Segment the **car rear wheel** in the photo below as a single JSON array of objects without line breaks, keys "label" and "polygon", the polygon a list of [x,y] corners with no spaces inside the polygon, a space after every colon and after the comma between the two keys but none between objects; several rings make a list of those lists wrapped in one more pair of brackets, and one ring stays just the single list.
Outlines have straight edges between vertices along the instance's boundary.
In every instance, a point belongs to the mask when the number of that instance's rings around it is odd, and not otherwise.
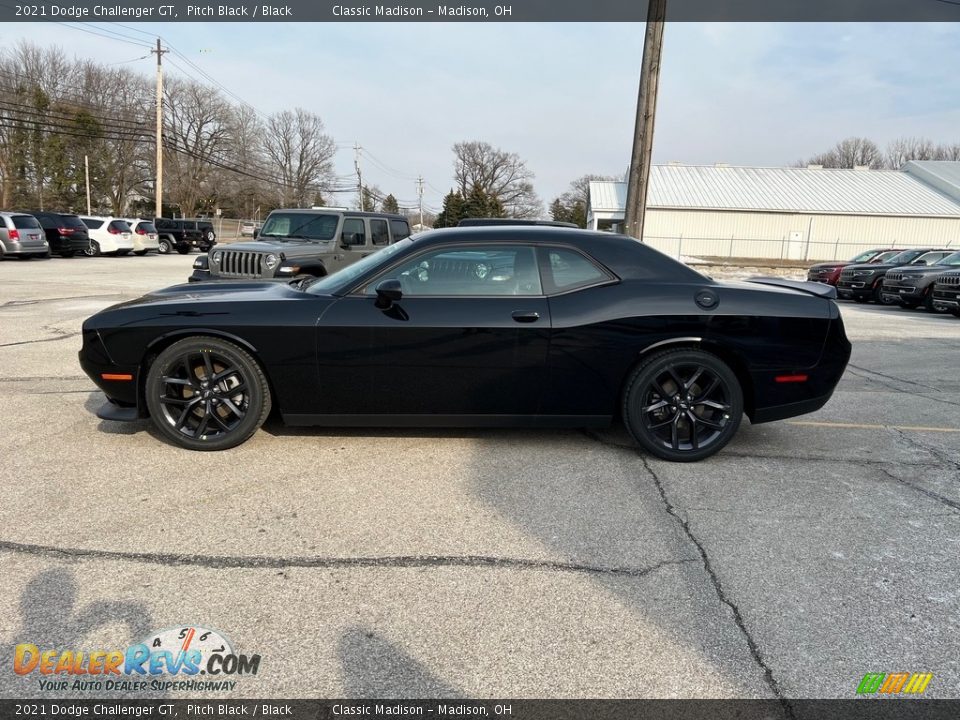
[{"label": "car rear wheel", "polygon": [[656,456],[670,461],[691,462],[709,457],[724,447],[737,432],[743,413],[743,397],[741,387],[733,371],[715,355],[700,350],[680,349],[655,354],[636,369],[628,380],[624,396],[623,416],[628,431],[644,450]]},{"label": "car rear wheel", "polygon": [[84,254],[90,257],[96,257],[101,255],[101,251],[100,246],[98,242],[94,240],[90,240],[89,245],[83,250]]},{"label": "car rear wheel", "polygon": [[243,349],[229,342],[211,337],[195,337],[179,341],[162,352],[150,368],[146,383],[146,401],[152,419],[159,431],[174,444],[193,450],[223,450],[239,445],[252,436],[265,420],[271,409],[271,397],[266,377],[256,360]]},{"label": "car rear wheel", "polygon": [[172,250],[172,246],[170,242],[167,238],[160,238],[158,241],[158,254],[169,254]]}]

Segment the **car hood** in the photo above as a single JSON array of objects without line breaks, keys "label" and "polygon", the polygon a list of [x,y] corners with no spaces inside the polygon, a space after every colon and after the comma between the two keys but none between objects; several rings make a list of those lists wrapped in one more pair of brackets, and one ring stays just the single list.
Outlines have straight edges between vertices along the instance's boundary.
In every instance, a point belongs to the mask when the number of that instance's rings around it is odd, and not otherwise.
[{"label": "car hood", "polygon": [[919,276],[932,275],[938,275],[953,271],[960,271],[960,267],[953,265],[927,265],[925,266],[903,266],[895,268],[899,273],[906,275],[915,275]]},{"label": "car hood", "polygon": [[843,269],[843,271],[864,269],[878,271],[885,271],[897,267],[910,267],[908,266],[902,266],[886,263],[860,263],[856,264],[848,264]]},{"label": "car hood", "polygon": [[816,264],[810,267],[809,270],[819,270],[829,268],[840,268],[845,267],[850,265],[851,263],[844,261],[840,261],[836,262],[827,262]]},{"label": "car hood", "polygon": [[315,255],[319,253],[334,252],[338,247],[333,240],[326,241],[295,239],[271,241],[269,239],[250,242],[234,243],[216,248],[223,251],[262,252],[270,252],[282,255],[286,258],[307,255]]}]

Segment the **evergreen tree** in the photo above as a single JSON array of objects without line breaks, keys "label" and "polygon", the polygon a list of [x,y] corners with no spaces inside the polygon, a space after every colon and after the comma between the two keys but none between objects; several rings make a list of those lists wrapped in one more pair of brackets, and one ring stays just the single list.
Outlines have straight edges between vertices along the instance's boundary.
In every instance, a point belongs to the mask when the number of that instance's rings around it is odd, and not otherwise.
[{"label": "evergreen tree", "polygon": [[465,202],[463,197],[460,192],[451,190],[444,199],[442,210],[436,217],[433,224],[433,228],[451,227],[456,226],[460,219],[466,218],[465,209]]},{"label": "evergreen tree", "polygon": [[381,211],[387,213],[399,213],[399,206],[397,200],[392,194],[388,194],[384,199],[381,207]]}]

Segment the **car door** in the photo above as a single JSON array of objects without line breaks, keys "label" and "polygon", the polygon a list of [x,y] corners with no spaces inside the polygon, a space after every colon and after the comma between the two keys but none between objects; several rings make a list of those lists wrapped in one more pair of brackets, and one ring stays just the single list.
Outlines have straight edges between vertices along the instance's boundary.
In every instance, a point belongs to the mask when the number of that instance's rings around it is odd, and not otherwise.
[{"label": "car door", "polygon": [[[538,413],[549,339],[550,317],[532,247],[515,244],[457,245],[430,248],[404,260],[332,305],[318,322],[318,350],[322,412],[417,416],[412,422],[424,422],[424,416],[445,417],[444,422],[456,422],[456,416],[486,416],[493,422],[503,421],[493,416],[526,416]],[[404,296],[386,308],[377,306],[376,286],[386,278],[400,281]]]}]

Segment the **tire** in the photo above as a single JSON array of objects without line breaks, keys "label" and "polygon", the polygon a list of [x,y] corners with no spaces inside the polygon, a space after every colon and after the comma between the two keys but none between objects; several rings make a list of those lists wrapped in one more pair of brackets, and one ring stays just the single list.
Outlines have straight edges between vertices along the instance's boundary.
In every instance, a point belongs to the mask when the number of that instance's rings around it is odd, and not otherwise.
[{"label": "tire", "polygon": [[956,309],[948,311],[955,316],[955,317],[960,318],[960,309]]},{"label": "tire", "polygon": [[880,305],[888,305],[893,304],[894,301],[887,301],[883,298],[882,289],[882,282],[881,282],[875,286],[871,297],[872,301]]},{"label": "tire", "polygon": [[16,256],[22,261],[32,260],[34,256],[30,254],[23,254]]},{"label": "tire", "polygon": [[[175,445],[192,450],[211,451],[232,448],[246,441],[259,429],[269,414],[271,407],[271,397],[267,379],[256,360],[242,348],[218,338],[199,336],[178,341],[160,353],[148,372],[145,388],[147,406],[152,420],[160,433]],[[211,387],[205,384],[209,376],[221,378]]]},{"label": "tire", "polygon": [[189,245],[180,245],[176,247],[177,252],[182,255],[190,254],[191,248]]},{"label": "tire", "polygon": [[163,237],[158,239],[158,254],[169,254],[173,248],[171,243],[168,238]]},{"label": "tire", "polygon": [[96,241],[91,239],[88,246],[83,250],[84,254],[90,257],[97,257],[101,256],[101,251],[99,243]]},{"label": "tire", "polygon": [[[662,459],[679,462],[693,462],[709,457],[723,448],[735,435],[743,416],[743,395],[737,376],[720,358],[710,353],[693,349],[676,349],[655,354],[638,366],[627,381],[623,398],[623,419],[630,434],[645,451]],[[687,392],[686,398],[678,391]]]},{"label": "tire", "polygon": [[134,255],[139,256],[145,256],[147,254],[147,250],[142,250],[140,251],[134,251]]}]

